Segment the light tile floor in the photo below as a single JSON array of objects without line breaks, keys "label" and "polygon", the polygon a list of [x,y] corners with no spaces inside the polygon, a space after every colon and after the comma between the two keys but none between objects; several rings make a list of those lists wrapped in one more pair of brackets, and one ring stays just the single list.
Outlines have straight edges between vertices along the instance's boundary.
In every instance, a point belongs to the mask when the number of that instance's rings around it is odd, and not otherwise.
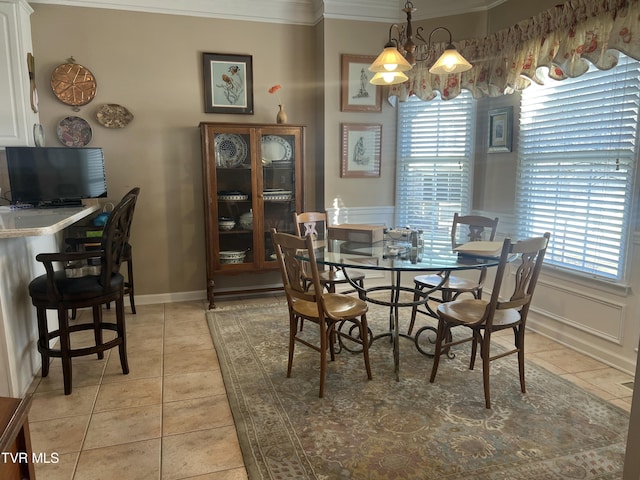
[{"label": "light tile floor", "polygon": [[[128,350],[130,373],[122,376],[117,349],[106,353],[103,361],[92,356],[75,358],[73,362],[73,393],[68,396],[63,395],[60,361],[54,359],[47,379],[36,378],[32,387],[33,401],[29,421],[34,452],[58,453],[60,462],[36,465],[37,478],[49,480],[122,480],[126,479],[161,480],[197,479],[202,480],[238,480],[247,479],[235,429],[216,355],[205,318],[206,305],[203,301],[139,306],[136,315],[127,314]],[[527,333],[527,358],[626,410],[630,410],[632,390],[621,384],[633,381],[633,377],[618,371],[534,333]],[[265,298],[241,299],[218,297],[218,304],[265,302]],[[496,341],[504,342],[511,338],[497,334]]]}]

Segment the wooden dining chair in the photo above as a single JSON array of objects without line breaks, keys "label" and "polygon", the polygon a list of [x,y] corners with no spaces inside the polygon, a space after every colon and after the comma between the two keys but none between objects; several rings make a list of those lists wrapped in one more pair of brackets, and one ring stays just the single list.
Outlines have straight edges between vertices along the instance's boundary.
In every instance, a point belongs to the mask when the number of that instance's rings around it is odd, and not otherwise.
[{"label": "wooden dining chair", "polygon": [[[124,277],[119,272],[125,246],[128,241],[137,195],[129,193],[123,198],[110,214],[100,239],[100,249],[91,251],[56,253],[41,253],[36,256],[36,260],[43,263],[46,273],[32,280],[29,285],[29,292],[33,304],[36,308],[38,327],[38,340],[37,347],[42,359],[42,377],[47,377],[49,370],[49,363],[51,356],[61,358],[65,396],[72,392],[72,358],[94,354],[100,359],[104,357],[104,352],[112,348],[118,347],[123,374],[127,374],[129,370],[127,359],[124,302]],[[73,263],[99,258],[99,273],[81,276],[69,276],[64,268],[57,270],[53,265]],[[92,308],[92,322],[69,324],[68,311],[76,308]],[[86,347],[74,345],[72,333],[91,329],[94,333],[94,344]],[[116,323],[104,321],[102,317],[102,306],[110,302],[115,302]],[[47,318],[46,310],[57,310],[58,327],[51,331]],[[103,330],[115,331],[115,336],[103,342]],[[51,345],[51,341],[59,338],[58,345]]]},{"label": "wooden dining chair", "polygon": [[[306,212],[300,213],[294,212],[293,216],[296,234],[303,237],[307,235],[311,235],[315,239],[328,241],[328,217],[326,212]],[[320,270],[319,266],[320,284],[331,293],[336,293],[336,285],[350,284],[341,268],[331,267],[327,270]],[[362,288],[364,288],[364,274],[354,272],[349,275],[351,280]],[[306,284],[310,285],[309,280]]]},{"label": "wooden dining chair", "polygon": [[[460,299],[438,305],[438,324],[434,358],[429,382],[434,383],[442,353],[447,353],[451,347],[468,341],[472,342],[471,355],[469,369],[474,368],[478,344],[480,345],[480,355],[482,360],[485,403],[487,409],[491,409],[490,394],[490,362],[514,353],[518,354],[519,376],[522,393],[526,393],[524,363],[526,321],[550,236],[548,232],[541,237],[531,238],[512,243],[508,237],[504,241],[490,299]],[[512,329],[514,336],[514,348],[491,355],[491,333],[505,329]],[[508,299],[500,299],[500,292],[510,260],[516,267],[513,292]],[[472,337],[460,339],[452,339],[450,329],[457,326],[468,327],[471,331]],[[510,259],[511,255],[518,255],[518,260]]]},{"label": "wooden dining chair", "polygon": [[[368,380],[372,379],[369,357],[369,332],[366,315],[369,306],[363,301],[353,296],[328,292],[322,287],[314,250],[314,241],[311,235],[301,237],[285,233],[279,233],[273,228],[271,233],[281,273],[289,311],[289,339],[287,377],[291,376],[296,341],[320,352],[320,374],[319,397],[323,397],[327,362],[327,350],[331,360],[335,360],[335,344],[333,340],[337,335],[350,342],[355,342],[360,345],[363,356]],[[318,326],[319,340],[316,344],[301,335],[298,326],[299,320],[308,320]],[[338,327],[344,322],[351,322],[359,333],[358,337],[339,331]],[[305,271],[310,273],[312,288],[307,288]]]},{"label": "wooden dining chair", "polygon": [[[438,288],[439,296],[430,299],[440,302],[447,302],[456,299],[465,292],[480,300],[487,273],[487,267],[480,269],[479,277],[476,281],[450,274],[443,283],[443,277],[448,273],[444,272],[415,276],[414,281],[414,288],[416,292],[414,296],[414,303],[422,296],[419,292]],[[461,216],[455,212],[450,234],[452,250],[466,242],[486,240],[493,241],[496,235],[499,218],[492,218],[474,215]],[[422,310],[416,305],[412,309],[408,331],[408,335],[412,333],[418,312],[429,315],[428,311]]]}]

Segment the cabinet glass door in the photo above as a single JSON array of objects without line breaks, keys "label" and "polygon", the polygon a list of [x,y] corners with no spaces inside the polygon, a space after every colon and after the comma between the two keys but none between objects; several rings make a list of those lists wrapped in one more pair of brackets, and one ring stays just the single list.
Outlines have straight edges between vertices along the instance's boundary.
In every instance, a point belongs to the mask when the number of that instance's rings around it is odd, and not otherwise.
[{"label": "cabinet glass door", "polygon": [[287,133],[280,130],[275,133],[261,132],[260,153],[262,168],[262,186],[263,212],[265,234],[264,239],[264,261],[275,261],[275,251],[272,243],[270,231],[274,228],[281,232],[294,233],[293,214],[296,209],[296,157],[298,153],[299,146],[295,132]]},{"label": "cabinet glass door", "polygon": [[252,199],[252,144],[250,133],[214,133],[214,151],[216,170],[217,189],[218,241],[219,263],[222,268],[231,265],[247,263],[253,263],[253,222]]}]

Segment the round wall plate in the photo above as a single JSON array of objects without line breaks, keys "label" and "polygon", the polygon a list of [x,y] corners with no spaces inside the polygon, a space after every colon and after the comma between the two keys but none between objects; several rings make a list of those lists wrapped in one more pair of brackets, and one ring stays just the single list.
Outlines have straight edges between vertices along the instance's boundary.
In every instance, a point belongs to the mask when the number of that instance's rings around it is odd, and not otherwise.
[{"label": "round wall plate", "polygon": [[34,142],[36,147],[43,147],[45,143],[45,137],[44,130],[42,125],[38,123],[37,123],[33,125],[33,130]]},{"label": "round wall plate", "polygon": [[87,145],[91,141],[92,135],[92,130],[87,121],[80,117],[74,116],[68,116],[61,120],[57,128],[57,134],[60,141],[65,145],[69,147],[82,147]]},{"label": "round wall plate", "polygon": [[91,71],[81,65],[73,63],[64,63],[55,68],[51,76],[51,86],[54,94],[60,101],[68,105],[75,106],[81,106],[90,102],[96,95],[97,86],[95,78]]}]

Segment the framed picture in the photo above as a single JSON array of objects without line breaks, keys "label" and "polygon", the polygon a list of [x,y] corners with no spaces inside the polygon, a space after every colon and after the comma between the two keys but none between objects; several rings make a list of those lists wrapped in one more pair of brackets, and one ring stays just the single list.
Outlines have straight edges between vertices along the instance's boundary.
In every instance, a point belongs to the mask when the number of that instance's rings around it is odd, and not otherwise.
[{"label": "framed picture", "polygon": [[512,135],[513,113],[513,107],[509,106],[504,108],[494,109],[489,111],[489,126],[488,153],[512,152]]},{"label": "framed picture", "polygon": [[205,102],[205,113],[253,114],[253,85],[252,56],[244,55],[209,53],[203,53],[203,67]]},{"label": "framed picture", "polygon": [[375,74],[367,69],[375,59],[375,56],[366,56],[342,54],[341,59],[342,63],[341,68],[341,111],[372,112],[381,112],[382,87],[370,84],[369,81]]},{"label": "framed picture", "polygon": [[381,146],[382,124],[341,124],[341,177],[380,177],[381,171]]}]

